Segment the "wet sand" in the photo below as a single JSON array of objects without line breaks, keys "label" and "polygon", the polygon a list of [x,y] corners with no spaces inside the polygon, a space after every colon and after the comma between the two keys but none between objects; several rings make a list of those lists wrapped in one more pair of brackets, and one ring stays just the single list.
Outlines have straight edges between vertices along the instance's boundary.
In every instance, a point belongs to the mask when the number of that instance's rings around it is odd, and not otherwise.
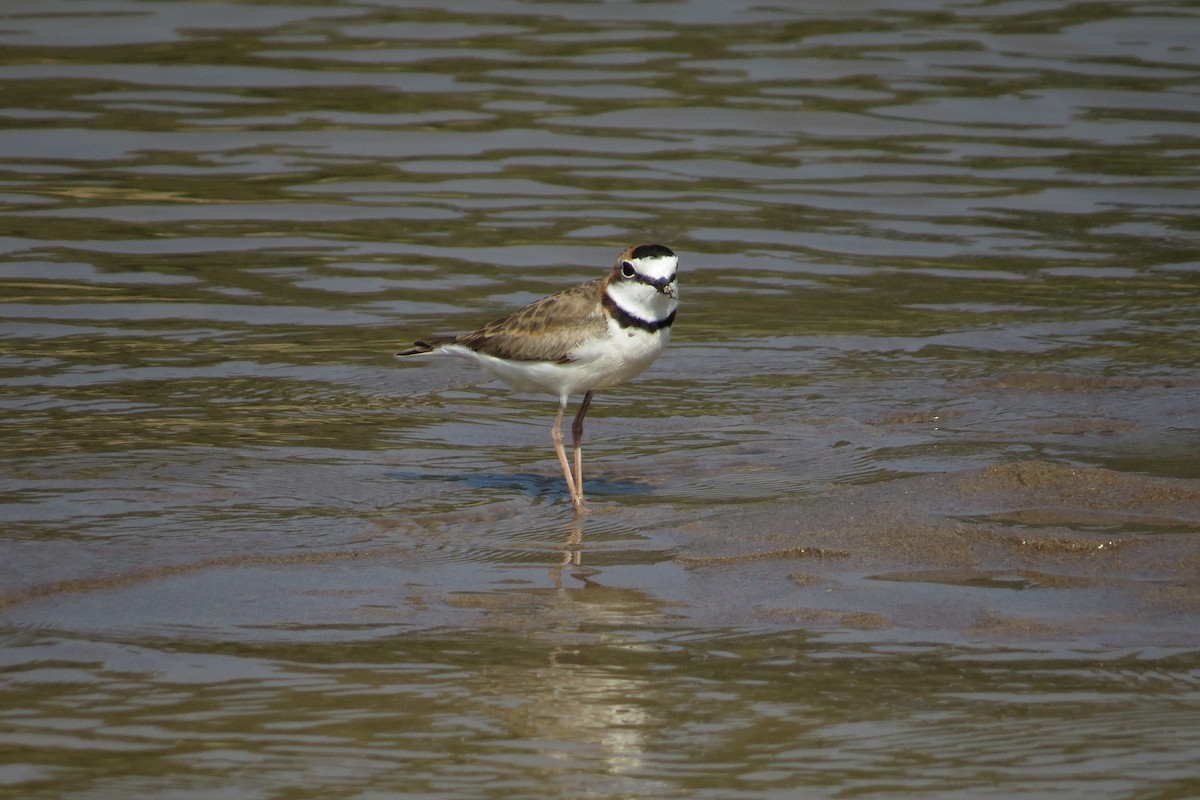
[{"label": "wet sand", "polygon": [[[921,475],[857,486],[830,486],[806,500],[724,507],[714,513],[621,508],[619,497],[597,501],[594,513],[572,523],[570,511],[557,505],[519,509],[520,500],[448,515],[440,523],[448,533],[500,520],[512,528],[532,519],[566,531],[559,545],[509,551],[504,563],[468,565],[447,581],[422,580],[431,555],[418,546],[390,543],[386,524],[370,544],[272,555],[249,551],[48,582],[32,583],[0,597],[6,615],[21,618],[21,605],[55,609],[103,606],[133,602],[145,592],[176,608],[167,615],[185,619],[187,605],[209,606],[226,585],[244,582],[247,569],[271,574],[280,595],[263,607],[268,616],[302,594],[316,616],[305,617],[304,602],[280,615],[296,624],[397,624],[413,629],[471,625],[519,629],[546,621],[534,615],[555,611],[562,629],[574,630],[600,608],[609,618],[650,618],[669,624],[857,631],[869,639],[932,639],[951,642],[1055,643],[1070,645],[1194,647],[1200,635],[1200,482],[1077,468],[1041,461],[1020,461],[954,473]],[[604,529],[636,520],[641,540],[602,543]],[[588,530],[601,529],[601,544],[589,542]]]},{"label": "wet sand", "polygon": [[705,574],[704,584],[717,598],[746,597],[749,585],[764,605],[747,610],[749,621],[870,629],[931,629],[954,632],[970,640],[1092,640],[1115,644],[1194,645],[1200,638],[1200,507],[1200,482],[1125,474],[1103,469],[1074,468],[1043,461],[1021,461],[956,473],[924,475],[864,486],[832,487],[820,498],[687,525],[693,542],[678,559],[688,570]]}]

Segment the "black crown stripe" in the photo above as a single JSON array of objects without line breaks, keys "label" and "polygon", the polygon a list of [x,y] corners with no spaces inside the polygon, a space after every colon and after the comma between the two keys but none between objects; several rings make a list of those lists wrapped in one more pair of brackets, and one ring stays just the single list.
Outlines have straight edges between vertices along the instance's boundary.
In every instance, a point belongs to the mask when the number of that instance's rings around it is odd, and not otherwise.
[{"label": "black crown stripe", "polygon": [[662,245],[656,244],[644,244],[634,248],[630,254],[630,258],[636,259],[647,258],[671,257],[675,255],[670,249]]}]

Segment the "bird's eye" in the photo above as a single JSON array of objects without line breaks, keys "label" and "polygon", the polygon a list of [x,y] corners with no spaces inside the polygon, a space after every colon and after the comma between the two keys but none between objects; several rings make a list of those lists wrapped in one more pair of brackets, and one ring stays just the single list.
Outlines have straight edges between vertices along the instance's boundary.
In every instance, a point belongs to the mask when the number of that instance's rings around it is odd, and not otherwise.
[{"label": "bird's eye", "polygon": [[632,278],[635,276],[636,272],[633,266],[630,262],[626,261],[622,263],[621,270],[621,275],[625,278]]}]

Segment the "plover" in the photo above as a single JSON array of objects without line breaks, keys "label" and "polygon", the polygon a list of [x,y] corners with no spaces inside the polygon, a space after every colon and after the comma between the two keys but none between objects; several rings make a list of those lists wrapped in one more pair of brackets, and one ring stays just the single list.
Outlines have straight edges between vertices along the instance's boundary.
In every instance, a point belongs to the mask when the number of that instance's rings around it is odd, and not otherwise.
[{"label": "plover", "polygon": [[[623,251],[608,275],[541,299],[469,333],[424,339],[394,355],[400,357],[443,352],[473,360],[488,373],[520,391],[549,392],[560,400],[551,435],[576,514],[584,513],[581,441],[584,419],[595,392],[633,379],[653,363],[667,344],[678,304],[677,257],[669,248],[658,244],[638,244]],[[574,473],[565,452],[561,424],[570,397],[580,393],[584,396],[572,423]]]}]

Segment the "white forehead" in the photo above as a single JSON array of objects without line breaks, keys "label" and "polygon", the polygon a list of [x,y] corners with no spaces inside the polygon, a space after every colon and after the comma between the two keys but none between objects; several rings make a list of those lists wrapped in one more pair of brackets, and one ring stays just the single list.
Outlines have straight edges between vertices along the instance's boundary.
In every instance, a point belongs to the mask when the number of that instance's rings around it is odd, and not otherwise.
[{"label": "white forehead", "polygon": [[669,279],[675,275],[679,257],[672,255],[670,256],[655,256],[626,259],[634,268],[637,273],[652,280]]}]

